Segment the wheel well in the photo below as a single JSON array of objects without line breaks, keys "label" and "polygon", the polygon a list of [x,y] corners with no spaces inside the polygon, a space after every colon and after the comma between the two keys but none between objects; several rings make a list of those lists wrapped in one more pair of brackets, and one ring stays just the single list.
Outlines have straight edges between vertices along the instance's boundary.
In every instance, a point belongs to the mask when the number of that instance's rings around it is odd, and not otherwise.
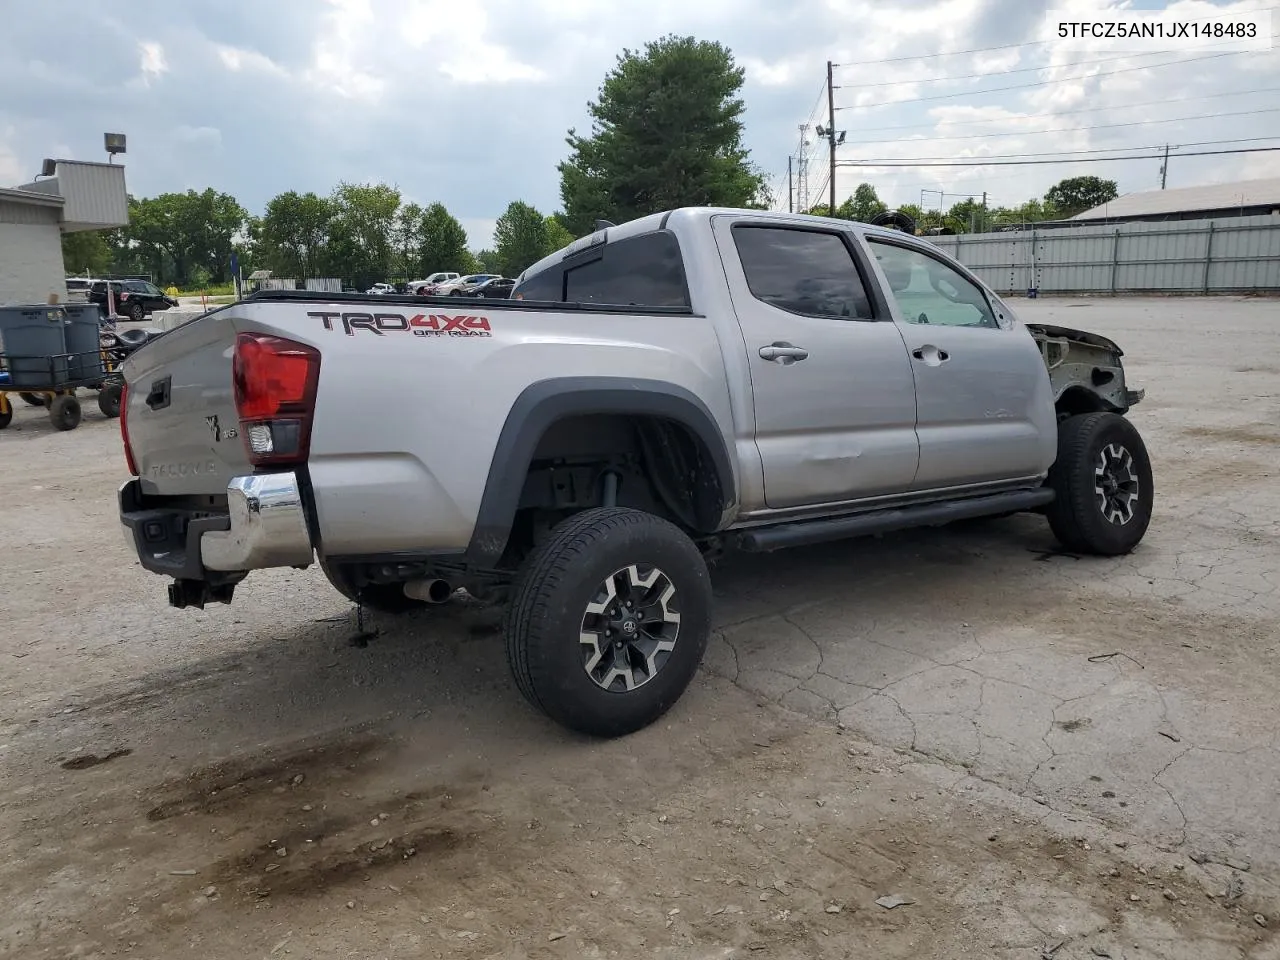
[{"label": "wheel well", "polygon": [[1097,394],[1082,386],[1070,386],[1061,394],[1055,404],[1056,413],[1059,421],[1075,415],[1096,412],[1119,412]]},{"label": "wheel well", "polygon": [[549,425],[538,441],[527,468],[520,499],[504,559],[513,563],[562,518],[590,507],[608,505],[632,507],[664,517],[695,537],[715,531],[725,506],[726,488],[732,478],[722,478],[711,452],[695,431],[678,421],[656,415],[588,414],[562,417]]}]

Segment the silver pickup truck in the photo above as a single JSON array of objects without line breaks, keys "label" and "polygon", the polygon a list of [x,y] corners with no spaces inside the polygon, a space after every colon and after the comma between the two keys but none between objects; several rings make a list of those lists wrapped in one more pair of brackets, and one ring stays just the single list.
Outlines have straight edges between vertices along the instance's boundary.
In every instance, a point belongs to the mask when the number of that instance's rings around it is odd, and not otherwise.
[{"label": "silver pickup truck", "polygon": [[1022,324],[1003,300],[927,242],[889,229],[805,216],[696,207],[604,227],[526,270],[507,302],[268,291],[215,311],[157,338],[128,359],[121,428],[131,475],[118,494],[127,539],[145,568],[172,579],[168,598],[177,607],[231,601],[235,585],[255,568],[317,564],[339,592],[372,609],[398,613],[446,601],[459,590],[506,605],[506,647],[518,686],[531,703],[570,728],[608,737],[634,731],[659,718],[686,688],[704,654],[713,610],[707,563],[725,550],[762,551],[975,517],[1038,511],[1069,552],[1114,555],[1132,551],[1147,530],[1153,503],[1152,473],[1143,440],[1124,415],[1143,395],[1127,386],[1119,347],[1105,338],[1065,328]]}]

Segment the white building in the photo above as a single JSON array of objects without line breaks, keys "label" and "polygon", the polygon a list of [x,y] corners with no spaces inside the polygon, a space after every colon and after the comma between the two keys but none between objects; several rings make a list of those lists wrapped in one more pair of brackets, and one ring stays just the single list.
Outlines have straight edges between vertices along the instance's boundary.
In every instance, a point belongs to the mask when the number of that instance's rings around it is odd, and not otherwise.
[{"label": "white building", "polygon": [[128,205],[123,165],[62,160],[45,162],[45,170],[52,174],[15,188],[0,188],[0,304],[46,304],[51,294],[64,301],[67,295],[61,241],[63,233],[119,227],[128,224]]}]

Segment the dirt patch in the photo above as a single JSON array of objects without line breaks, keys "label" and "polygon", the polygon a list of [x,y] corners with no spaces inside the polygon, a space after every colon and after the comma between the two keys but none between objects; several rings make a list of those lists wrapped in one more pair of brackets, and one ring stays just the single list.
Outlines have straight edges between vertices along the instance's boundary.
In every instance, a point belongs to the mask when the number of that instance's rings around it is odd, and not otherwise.
[{"label": "dirt patch", "polygon": [[87,754],[68,759],[60,763],[60,768],[68,770],[80,770],[89,769],[132,754],[132,750],[126,748],[112,751],[103,755]]},{"label": "dirt patch", "polygon": [[150,792],[152,796],[172,795],[147,810],[146,819],[157,823],[180,815],[223,813],[250,802],[259,794],[268,791],[277,796],[293,793],[304,787],[309,794],[315,791],[315,783],[307,783],[308,774],[329,784],[356,776],[359,765],[371,759],[375,750],[386,742],[376,737],[365,735],[294,750],[274,757],[230,760],[213,764],[178,780],[159,785]]},{"label": "dirt patch", "polygon": [[1280,444],[1280,431],[1270,430],[1260,426],[1248,425],[1224,425],[1222,426],[1195,426],[1182,428],[1182,433],[1191,438],[1225,441],[1249,445],[1269,445]]}]

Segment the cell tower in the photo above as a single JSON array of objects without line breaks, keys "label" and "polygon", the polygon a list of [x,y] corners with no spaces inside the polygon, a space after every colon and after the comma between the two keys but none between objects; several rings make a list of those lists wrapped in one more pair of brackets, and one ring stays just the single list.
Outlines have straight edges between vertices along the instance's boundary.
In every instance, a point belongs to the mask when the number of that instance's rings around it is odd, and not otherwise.
[{"label": "cell tower", "polygon": [[807,122],[799,125],[800,137],[799,153],[797,159],[796,184],[796,212],[806,213],[810,208],[808,170],[809,164],[808,147],[810,143],[808,135],[809,125]]}]

